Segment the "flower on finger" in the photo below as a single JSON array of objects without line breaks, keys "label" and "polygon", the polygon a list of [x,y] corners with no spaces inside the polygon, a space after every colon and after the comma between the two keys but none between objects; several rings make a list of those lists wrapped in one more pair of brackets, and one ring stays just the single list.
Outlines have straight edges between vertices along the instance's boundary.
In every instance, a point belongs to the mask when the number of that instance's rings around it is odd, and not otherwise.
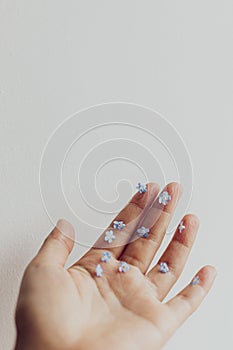
[{"label": "flower on finger", "polygon": [[129,271],[130,269],[130,265],[125,262],[121,261],[123,262],[120,262],[119,267],[119,272],[121,272],[125,273]]},{"label": "flower on finger", "polygon": [[200,280],[199,276],[195,276],[192,280],[190,284],[192,286],[200,284]]},{"label": "flower on finger", "polygon": [[147,190],[146,184],[139,182],[136,187],[136,188],[140,194],[145,193]]},{"label": "flower on finger", "polygon": [[182,232],[185,228],[183,221],[181,221],[178,228],[180,233],[182,233]]},{"label": "flower on finger", "polygon": [[169,272],[169,268],[166,262],[161,262],[159,267],[159,271],[163,273],[165,273]]},{"label": "flower on finger", "polygon": [[162,191],[164,192],[160,193],[159,198],[159,203],[165,206],[165,205],[169,204],[168,203],[171,199],[171,197],[167,191]]},{"label": "flower on finger", "polygon": [[113,228],[120,230],[122,230],[125,226],[124,222],[122,221],[114,221],[113,224]]},{"label": "flower on finger", "polygon": [[105,236],[104,240],[108,242],[110,245],[113,241],[113,240],[117,239],[116,238],[113,231],[111,230],[109,230],[105,232]]},{"label": "flower on finger", "polygon": [[96,276],[98,277],[102,277],[103,275],[103,269],[99,263],[96,267]]},{"label": "flower on finger", "polygon": [[108,252],[103,252],[102,254],[101,261],[108,263],[111,258],[111,256],[110,252],[106,251]]},{"label": "flower on finger", "polygon": [[147,238],[149,235],[149,230],[150,232],[149,228],[147,228],[143,226],[138,229],[137,230],[138,236],[140,237]]}]

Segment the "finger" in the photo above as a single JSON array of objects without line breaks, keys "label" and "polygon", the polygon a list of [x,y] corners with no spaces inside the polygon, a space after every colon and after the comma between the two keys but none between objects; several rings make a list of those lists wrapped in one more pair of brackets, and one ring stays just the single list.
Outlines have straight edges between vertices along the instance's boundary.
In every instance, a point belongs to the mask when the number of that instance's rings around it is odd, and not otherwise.
[{"label": "finger", "polygon": [[170,183],[164,188],[163,192],[167,191],[171,197],[171,200],[165,205],[159,204],[159,195],[153,204],[148,211],[140,225],[150,229],[148,238],[139,237],[137,231],[134,234],[134,239],[126,247],[122,254],[120,259],[126,262],[138,267],[142,272],[142,273],[146,273],[147,270],[161,244],[162,241],[167,230],[173,214],[175,210],[181,192],[179,183]]},{"label": "finger", "polygon": [[[110,225],[99,238],[95,243],[91,249],[80,259],[78,263],[83,262],[83,259],[91,259],[96,257],[96,254],[101,254],[100,250],[109,251],[117,260],[130,239],[135,229],[140,221],[141,221],[147,210],[152,204],[157,195],[159,191],[158,185],[154,183],[148,183],[147,186],[147,191],[144,193],[136,193],[129,202],[126,206],[115,218]],[[126,226],[122,230],[114,229],[113,224],[114,221],[123,221]],[[105,242],[106,232],[110,230],[112,231],[115,238],[111,243]]]},{"label": "finger", "polygon": [[[178,279],[184,267],[196,237],[197,232],[199,227],[199,221],[197,217],[193,215],[189,214],[184,217],[182,221],[185,227],[180,233],[179,225],[170,243],[165,251],[161,257],[157,265],[153,267],[147,276],[157,287],[157,295],[160,300],[163,300],[164,298]],[[160,263],[164,262],[168,265],[169,271],[166,273],[162,273],[160,270]]]},{"label": "finger", "polygon": [[41,248],[36,256],[33,260],[34,263],[40,264],[59,265],[64,266],[65,263],[74,245],[74,238],[75,234],[73,226],[68,222],[64,220],[59,220],[56,225],[56,226],[46,239],[43,244]]},{"label": "finger", "polygon": [[165,304],[174,316],[169,318],[169,330],[172,334],[201,304],[201,303],[208,293],[212,286],[216,276],[216,271],[214,267],[210,266],[205,266],[200,270],[196,276],[198,277],[199,283],[194,285],[190,284],[184,289],[176,296]]}]

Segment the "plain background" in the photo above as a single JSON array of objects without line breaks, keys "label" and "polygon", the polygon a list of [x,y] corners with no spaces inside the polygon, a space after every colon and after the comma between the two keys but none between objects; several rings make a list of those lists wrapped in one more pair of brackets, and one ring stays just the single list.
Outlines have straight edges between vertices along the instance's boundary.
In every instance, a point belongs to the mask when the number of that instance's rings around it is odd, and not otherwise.
[{"label": "plain background", "polygon": [[[218,275],[214,288],[197,313],[181,328],[167,345],[165,350],[180,349],[228,349],[232,348],[232,268],[232,185],[233,169],[232,165],[233,89],[233,4],[231,0],[163,1],[82,1],[72,0],[66,1],[0,0],[0,115],[0,167],[0,225],[1,229],[0,242],[0,349],[12,350],[15,334],[13,316],[20,281],[24,269],[51,228],[51,224],[44,210],[41,200],[38,181],[39,162],[43,148],[52,131],[68,116],[80,109],[99,103],[119,100],[138,103],[153,108],[164,115],[181,133],[191,154],[194,170],[194,193],[189,211],[196,212],[202,221],[199,235],[184,275],[174,290],[179,290],[202,264],[211,263],[217,267]],[[74,260],[83,253],[83,248],[76,246],[69,261]]]}]

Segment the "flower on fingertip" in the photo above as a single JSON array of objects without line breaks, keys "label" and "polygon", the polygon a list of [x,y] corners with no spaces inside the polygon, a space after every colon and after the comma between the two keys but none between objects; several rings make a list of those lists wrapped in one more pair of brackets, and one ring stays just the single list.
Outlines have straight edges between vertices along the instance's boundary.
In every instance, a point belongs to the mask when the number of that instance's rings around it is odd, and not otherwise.
[{"label": "flower on fingertip", "polygon": [[147,188],[146,184],[139,182],[136,187],[136,189],[139,191],[137,192],[141,194],[147,192]]},{"label": "flower on fingertip", "polygon": [[160,193],[159,198],[159,203],[165,206],[165,205],[169,204],[168,203],[171,199],[171,197],[167,191],[162,191],[164,192]]},{"label": "flower on fingertip", "polygon": [[178,228],[180,233],[182,233],[182,231],[186,228],[183,222],[184,221],[181,221]]},{"label": "flower on fingertip", "polygon": [[192,280],[190,284],[192,286],[194,286],[200,284],[200,280],[199,276],[195,276]]}]

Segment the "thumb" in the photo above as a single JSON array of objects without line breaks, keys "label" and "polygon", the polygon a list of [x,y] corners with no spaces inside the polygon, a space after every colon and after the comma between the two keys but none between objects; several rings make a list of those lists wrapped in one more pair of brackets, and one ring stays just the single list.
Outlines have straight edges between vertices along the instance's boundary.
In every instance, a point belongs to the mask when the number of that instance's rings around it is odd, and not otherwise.
[{"label": "thumb", "polygon": [[64,266],[67,259],[73,248],[74,244],[75,231],[73,227],[70,223],[62,219],[57,222],[56,226],[45,240],[34,260],[35,263],[40,264],[59,265]]}]

